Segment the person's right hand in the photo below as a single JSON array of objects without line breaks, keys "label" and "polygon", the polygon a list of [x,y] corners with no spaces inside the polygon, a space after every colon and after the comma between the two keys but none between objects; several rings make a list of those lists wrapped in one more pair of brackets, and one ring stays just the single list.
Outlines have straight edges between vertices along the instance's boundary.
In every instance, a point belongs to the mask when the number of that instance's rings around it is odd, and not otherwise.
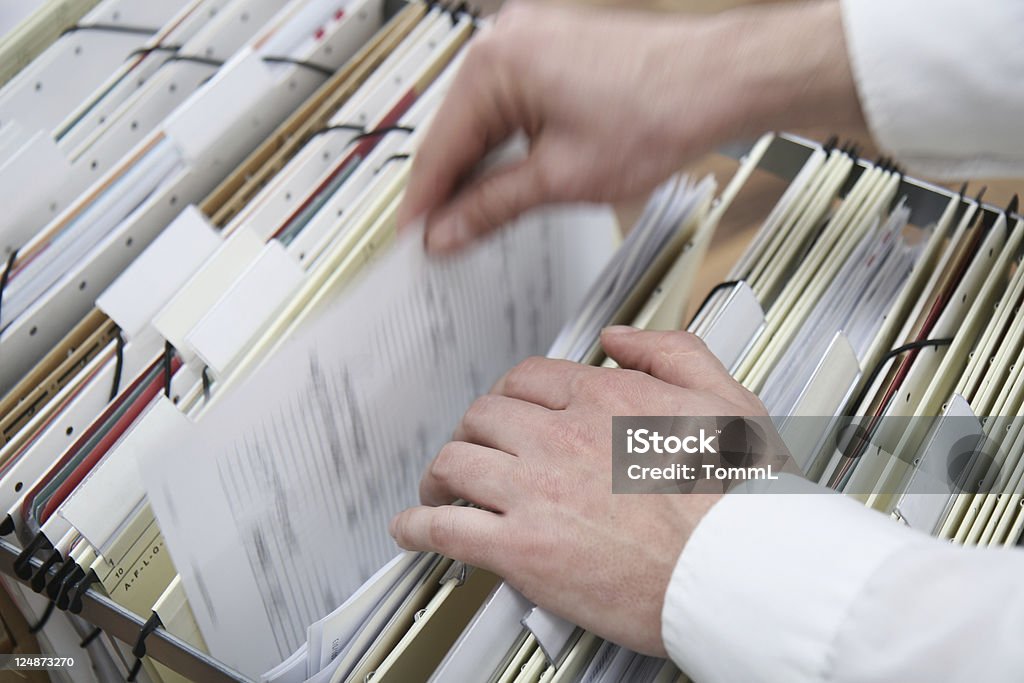
[{"label": "person's right hand", "polygon": [[[829,111],[859,113],[843,42],[838,3],[832,0],[789,8],[759,8],[706,17],[519,3],[510,5],[472,40],[464,61],[415,158],[412,175],[398,219],[400,227],[420,216],[427,217],[427,247],[434,252],[453,251],[538,204],[573,201],[610,202],[639,196],[653,189],[686,161],[732,138],[768,129],[782,110],[791,112],[786,125],[795,126]],[[521,130],[530,139],[530,152],[523,160],[476,178],[471,172],[490,150]]]}]

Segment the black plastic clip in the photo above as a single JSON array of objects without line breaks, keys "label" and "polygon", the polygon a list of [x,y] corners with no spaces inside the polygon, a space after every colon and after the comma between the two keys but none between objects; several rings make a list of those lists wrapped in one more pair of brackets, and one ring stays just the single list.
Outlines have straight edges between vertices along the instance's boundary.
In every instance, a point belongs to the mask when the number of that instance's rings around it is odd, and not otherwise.
[{"label": "black plastic clip", "polygon": [[1019,196],[1016,194],[1014,194],[1007,206],[1003,212],[1009,224],[1011,217],[1017,213],[1019,206]]},{"label": "black plastic clip", "polygon": [[153,611],[150,616],[144,624],[132,649],[132,653],[136,658],[130,670],[126,680],[130,683],[136,680],[142,665],[142,658],[146,656],[146,646],[145,642],[150,634],[163,625],[157,613]]},{"label": "black plastic clip", "polygon": [[50,599],[55,601],[61,593],[64,584],[68,579],[76,566],[76,564],[69,556],[64,562],[47,584],[45,590],[46,594]]},{"label": "black plastic clip", "polygon": [[18,556],[13,565],[14,570],[17,577],[25,581],[29,580],[32,574],[32,566],[31,561],[35,554],[40,551],[50,550],[54,547],[42,532],[38,532],[33,539],[23,550]]},{"label": "black plastic clip", "polygon": [[448,10],[452,22],[452,26],[456,26],[460,18],[460,15],[466,13],[467,7],[467,3],[463,1],[452,5]]},{"label": "black plastic clip", "polygon": [[172,362],[175,352],[173,345],[168,341],[166,341],[164,350],[163,359],[164,393],[167,398],[171,397]]},{"label": "black plastic clip", "polygon": [[68,611],[74,614],[79,614],[83,607],[83,603],[82,598],[91,585],[99,580],[97,575],[94,571],[90,569],[68,594],[69,598],[68,603]]},{"label": "black plastic clip", "polygon": [[59,586],[55,600],[57,607],[63,611],[68,609],[70,602],[69,592],[87,575],[85,571],[79,564],[74,564],[71,571]]},{"label": "black plastic clip", "polygon": [[113,401],[117,396],[120,391],[120,385],[123,371],[124,351],[125,342],[123,332],[119,329],[116,340],[116,351],[114,377],[112,383],[110,395],[108,401]]},{"label": "black plastic clip", "polygon": [[0,277],[0,322],[2,322],[2,310],[3,294],[6,288],[11,273],[18,254],[18,249],[13,249],[9,255],[4,268]]},{"label": "black plastic clip", "polygon": [[980,209],[985,195],[987,191],[987,185],[981,187],[979,191],[974,200],[975,204],[977,204]]},{"label": "black plastic clip", "polygon": [[201,373],[202,389],[204,401],[209,401],[211,393],[211,381],[209,376],[208,367],[204,366]]},{"label": "black plastic clip", "polygon": [[56,564],[64,559],[62,555],[58,550],[53,550],[49,556],[39,567],[35,573],[31,576],[30,585],[33,590],[37,593],[42,593],[46,585],[50,569]]}]

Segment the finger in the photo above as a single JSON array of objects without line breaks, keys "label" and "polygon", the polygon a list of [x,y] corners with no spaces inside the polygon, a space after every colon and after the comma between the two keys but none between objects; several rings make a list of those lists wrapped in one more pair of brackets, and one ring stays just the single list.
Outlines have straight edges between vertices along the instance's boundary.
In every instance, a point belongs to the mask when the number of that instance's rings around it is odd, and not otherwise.
[{"label": "finger", "polygon": [[454,441],[464,441],[500,450],[516,456],[530,453],[538,447],[536,435],[540,429],[550,418],[551,412],[543,407],[528,402],[492,394],[487,394],[480,397],[473,403],[464,415],[453,436]]},{"label": "finger", "polygon": [[585,375],[597,372],[596,368],[569,361],[536,357],[531,357],[519,363],[497,381],[490,393],[526,401],[553,410],[562,410],[568,407],[574,382]]},{"label": "finger", "polygon": [[513,220],[527,210],[550,200],[538,155],[532,153],[526,159],[503,166],[471,182],[456,193],[454,197],[429,220],[426,229],[426,244],[429,251],[438,254],[451,253],[464,247],[473,241]]},{"label": "finger", "polygon": [[520,127],[501,105],[509,98],[503,91],[507,79],[496,78],[494,72],[499,56],[489,35],[492,31],[486,28],[474,38],[445,98],[432,120],[427,133],[414,156],[409,183],[397,216],[399,226],[432,212],[446,202],[459,184],[488,151]]},{"label": "finger", "polygon": [[605,352],[623,368],[644,372],[670,384],[694,390],[719,391],[736,383],[722,364],[699,338],[689,332],[677,331],[641,331],[627,326],[614,326],[602,331],[601,342]]},{"label": "finger", "polygon": [[461,499],[497,512],[506,512],[511,501],[510,483],[514,481],[520,463],[516,458],[505,452],[461,441],[452,441],[443,447],[423,476],[420,483],[420,496],[422,504],[433,506],[445,505]]},{"label": "finger", "polygon": [[496,571],[499,563],[498,545],[507,534],[503,519],[497,514],[476,508],[446,505],[438,507],[419,506],[408,509],[393,517],[388,530],[399,546],[407,550],[433,552],[488,570]]}]

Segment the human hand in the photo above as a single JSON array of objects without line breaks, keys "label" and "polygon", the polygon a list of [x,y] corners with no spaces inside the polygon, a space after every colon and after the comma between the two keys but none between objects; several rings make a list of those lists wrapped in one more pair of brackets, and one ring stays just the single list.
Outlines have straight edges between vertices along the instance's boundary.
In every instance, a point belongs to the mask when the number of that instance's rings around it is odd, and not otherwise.
[{"label": "human hand", "polygon": [[[533,358],[515,367],[467,411],[452,440],[440,452],[422,479],[420,491],[423,505],[397,514],[389,531],[406,549],[437,552],[499,574],[530,600],[603,637],[640,652],[665,656],[661,635],[661,610],[670,576],[688,536],[722,494],[612,495],[612,415],[764,416],[762,402],[733,379],[700,339],[686,332],[644,332],[620,327],[607,329],[602,336],[603,348],[623,369],[595,368],[565,361]],[[460,498],[480,507],[450,505]]]},{"label": "human hand", "polygon": [[[759,7],[704,17],[512,2],[498,17],[494,26],[481,30],[468,47],[468,53],[414,160],[409,184],[398,218],[399,226],[426,215],[428,250],[451,252],[539,204],[570,201],[609,202],[643,196],[689,160],[731,139],[757,134],[778,126],[837,125],[862,119],[845,50],[838,1],[829,0],[790,7]],[[527,158],[474,178],[473,171],[489,151],[522,130],[531,141]]]}]

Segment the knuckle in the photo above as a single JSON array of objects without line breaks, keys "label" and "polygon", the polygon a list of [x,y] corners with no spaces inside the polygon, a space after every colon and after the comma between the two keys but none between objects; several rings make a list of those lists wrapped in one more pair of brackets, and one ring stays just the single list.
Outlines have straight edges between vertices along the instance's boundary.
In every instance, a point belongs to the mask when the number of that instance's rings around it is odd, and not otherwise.
[{"label": "knuckle", "polygon": [[440,508],[435,511],[428,524],[427,536],[430,546],[443,552],[444,550],[452,547],[456,539],[456,532],[454,510],[451,508]]},{"label": "knuckle", "polygon": [[537,472],[534,476],[534,481],[533,485],[538,495],[544,500],[557,503],[565,500],[568,489],[565,479],[557,468],[549,467]]},{"label": "knuckle", "polygon": [[506,377],[505,388],[514,393],[530,385],[532,379],[542,372],[545,359],[538,356],[531,356],[520,362],[511,369]]},{"label": "knuckle", "polygon": [[457,448],[453,442],[449,442],[443,446],[434,459],[430,466],[430,475],[433,479],[443,483],[449,481],[455,468],[455,462],[457,458]]},{"label": "knuckle", "polygon": [[547,440],[558,453],[569,454],[579,452],[592,442],[592,435],[588,426],[582,420],[568,419],[556,419],[547,429]]},{"label": "knuckle", "polygon": [[584,371],[575,374],[569,379],[567,389],[568,387],[569,396],[574,399],[579,398],[586,399],[591,396],[591,390],[595,374]]},{"label": "knuckle", "polygon": [[484,394],[475,399],[469,407],[463,417],[463,424],[470,427],[480,424],[485,421],[491,412],[496,396],[489,394]]},{"label": "knuckle", "polygon": [[656,351],[664,353],[667,355],[682,353],[710,353],[705,343],[701,338],[689,331],[674,331],[670,332],[662,333],[655,346]]},{"label": "knuckle", "polygon": [[638,407],[643,400],[646,375],[637,371],[620,369],[606,369],[589,377],[581,388],[581,397],[600,405],[616,408],[623,407]]}]

